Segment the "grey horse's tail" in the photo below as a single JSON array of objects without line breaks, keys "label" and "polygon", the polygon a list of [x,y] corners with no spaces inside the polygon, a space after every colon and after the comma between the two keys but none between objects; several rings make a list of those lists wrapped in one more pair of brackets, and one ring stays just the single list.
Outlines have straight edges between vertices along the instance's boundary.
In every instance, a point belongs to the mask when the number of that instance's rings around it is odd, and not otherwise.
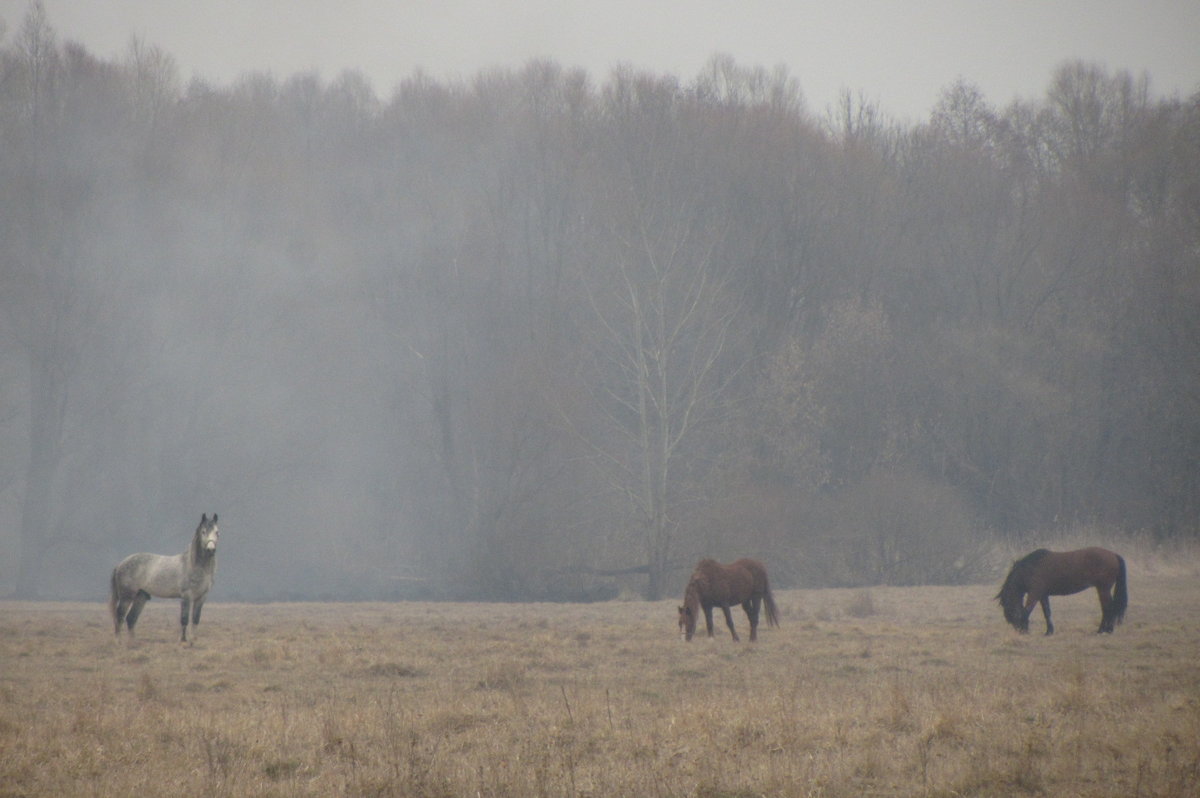
[{"label": "grey horse's tail", "polygon": [[119,635],[120,631],[119,620],[117,616],[118,594],[118,569],[114,567],[110,580],[109,610],[113,620],[115,633]]}]

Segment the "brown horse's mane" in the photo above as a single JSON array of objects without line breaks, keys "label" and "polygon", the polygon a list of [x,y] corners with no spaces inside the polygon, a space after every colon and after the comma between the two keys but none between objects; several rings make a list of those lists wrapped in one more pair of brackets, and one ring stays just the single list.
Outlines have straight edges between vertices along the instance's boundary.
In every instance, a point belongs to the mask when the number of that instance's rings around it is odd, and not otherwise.
[{"label": "brown horse's mane", "polygon": [[717,576],[720,572],[721,566],[713,559],[703,559],[697,565],[686,587],[685,600],[689,597],[699,602],[701,595],[708,595],[716,588]]},{"label": "brown horse's mane", "polygon": [[730,566],[724,566],[712,559],[706,557],[698,563],[685,591],[685,605],[693,608],[698,607],[706,601],[713,602],[727,602],[740,603],[744,597],[733,597],[733,593],[737,592],[731,581],[743,572],[734,568],[744,564],[744,561],[739,561]]},{"label": "brown horse's mane", "polygon": [[[684,606],[693,613],[697,613],[701,610],[702,597],[709,594],[711,590],[711,581],[709,573],[700,571],[699,566],[687,584],[684,597]],[[710,560],[706,562],[714,562]]]}]

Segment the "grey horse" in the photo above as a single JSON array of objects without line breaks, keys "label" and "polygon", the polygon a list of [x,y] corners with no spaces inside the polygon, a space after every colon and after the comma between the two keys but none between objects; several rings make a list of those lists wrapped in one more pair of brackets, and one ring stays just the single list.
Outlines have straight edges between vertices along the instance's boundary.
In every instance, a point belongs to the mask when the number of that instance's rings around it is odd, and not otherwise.
[{"label": "grey horse", "polygon": [[161,555],[149,553],[133,554],[121,561],[112,572],[109,605],[114,622],[114,632],[119,638],[122,622],[126,624],[131,638],[138,618],[146,602],[153,596],[165,598],[181,598],[181,642],[187,642],[187,628],[190,614],[192,625],[198,625],[203,602],[212,585],[216,566],[216,551],[219,534],[218,517],[215,512],[210,520],[204,513],[187,549],[178,555]]}]

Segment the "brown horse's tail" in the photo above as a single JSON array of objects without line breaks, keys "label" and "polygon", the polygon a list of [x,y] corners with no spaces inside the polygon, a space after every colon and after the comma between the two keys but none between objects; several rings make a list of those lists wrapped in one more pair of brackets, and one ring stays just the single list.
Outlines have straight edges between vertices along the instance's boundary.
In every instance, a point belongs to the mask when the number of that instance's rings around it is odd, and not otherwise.
[{"label": "brown horse's tail", "polygon": [[763,591],[763,600],[766,611],[766,619],[769,627],[779,627],[778,610],[770,589],[769,584],[765,583]]},{"label": "brown horse's tail", "polygon": [[1118,624],[1122,621],[1128,605],[1127,572],[1125,559],[1118,555],[1118,573],[1110,612],[1113,625]]}]

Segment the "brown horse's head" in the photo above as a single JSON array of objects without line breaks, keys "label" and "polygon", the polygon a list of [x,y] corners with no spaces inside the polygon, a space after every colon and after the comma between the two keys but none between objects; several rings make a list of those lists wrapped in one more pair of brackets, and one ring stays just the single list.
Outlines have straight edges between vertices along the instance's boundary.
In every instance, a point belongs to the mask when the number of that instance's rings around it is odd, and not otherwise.
[{"label": "brown horse's head", "polygon": [[695,634],[698,617],[702,611],[701,598],[703,584],[705,580],[699,572],[694,574],[686,587],[682,605],[678,606],[678,624],[681,637],[686,641],[690,641]]},{"label": "brown horse's head", "polygon": [[686,641],[690,641],[694,635],[696,626],[696,613],[689,605],[682,605],[678,607],[679,618],[678,623],[681,637]]}]

